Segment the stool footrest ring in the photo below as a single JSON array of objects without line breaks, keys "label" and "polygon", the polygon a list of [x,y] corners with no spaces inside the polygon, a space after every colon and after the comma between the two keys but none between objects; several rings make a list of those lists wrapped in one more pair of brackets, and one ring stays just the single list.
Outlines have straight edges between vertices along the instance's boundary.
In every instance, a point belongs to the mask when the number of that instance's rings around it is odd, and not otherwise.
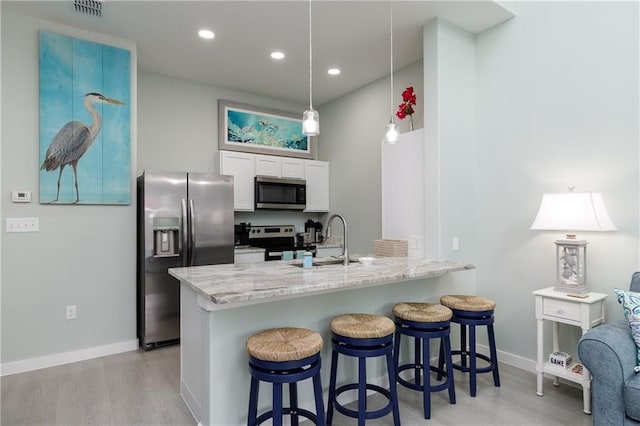
[{"label": "stool footrest ring", "polygon": [[[367,383],[365,386],[367,390],[369,390],[380,393],[388,399],[387,405],[377,410],[365,412],[365,419],[373,419],[385,416],[393,410],[393,405],[390,391],[377,385]],[[336,410],[345,415],[352,417],[358,418],[358,411],[349,409],[340,404],[337,399],[340,394],[349,390],[358,390],[358,382],[341,386],[336,389],[335,398],[334,402]]]},{"label": "stool footrest ring", "polygon": [[[476,368],[476,373],[484,373],[493,371],[495,368],[494,364],[489,356],[480,353],[476,353],[476,357],[485,361],[489,363],[489,366],[479,367]],[[465,372],[470,372],[470,368],[469,365],[462,365],[459,363],[453,363],[452,366],[454,369]],[[459,355],[466,357],[470,357],[470,352],[466,351],[454,350],[452,352],[452,356]]]},{"label": "stool footrest ring", "polygon": [[[314,424],[317,424],[317,417],[315,414],[308,410],[300,408],[294,409],[286,407],[282,409],[282,415],[290,415],[295,414],[299,416],[303,417],[309,420],[313,421]],[[262,424],[265,421],[273,417],[273,410],[266,412],[259,416],[256,420],[255,426]]]},{"label": "stool footrest ring", "polygon": [[[398,383],[408,388],[419,391],[424,391],[424,385],[419,385],[415,383],[412,383],[405,379],[398,374],[402,371],[411,369],[414,370],[418,368],[424,371],[422,364],[405,364],[398,367],[397,372],[398,373],[397,380]],[[449,388],[449,383],[446,379],[443,383],[432,385],[431,384],[429,388],[431,392],[438,392]],[[446,372],[434,366],[429,366],[429,371],[434,371],[432,372],[438,373],[438,381],[441,381],[442,377],[448,377]]]}]

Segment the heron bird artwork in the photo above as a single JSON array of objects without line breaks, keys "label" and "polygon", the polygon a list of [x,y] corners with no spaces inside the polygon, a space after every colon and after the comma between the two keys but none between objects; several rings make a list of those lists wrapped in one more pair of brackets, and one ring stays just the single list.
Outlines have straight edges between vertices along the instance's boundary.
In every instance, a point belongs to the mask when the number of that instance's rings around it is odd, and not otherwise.
[{"label": "heron bird artwork", "polygon": [[103,103],[117,105],[124,105],[124,102],[109,98],[99,93],[91,92],[84,95],[84,106],[91,116],[93,120],[91,124],[87,125],[79,121],[71,121],[65,124],[57,133],[53,139],[46,152],[45,158],[40,168],[41,170],[52,171],[59,169],[56,198],[50,202],[54,203],[59,200],[61,179],[64,168],[69,164],[73,169],[75,186],[76,204],[80,201],[77,170],[78,162],[91,146],[100,132],[102,124],[102,120],[100,114],[93,105],[96,103]]},{"label": "heron bird artwork", "polygon": [[33,166],[39,168],[39,203],[58,206],[105,205],[130,205],[132,190],[132,137],[136,136],[132,129],[132,119],[135,115],[135,95],[132,91],[132,78],[135,68],[131,53],[128,49],[47,31],[39,31],[39,152]]}]

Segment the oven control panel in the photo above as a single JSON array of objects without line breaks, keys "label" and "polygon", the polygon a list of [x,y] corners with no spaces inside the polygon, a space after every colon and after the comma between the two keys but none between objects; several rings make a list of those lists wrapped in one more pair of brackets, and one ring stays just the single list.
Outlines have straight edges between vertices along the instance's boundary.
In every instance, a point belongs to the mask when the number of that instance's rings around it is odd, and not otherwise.
[{"label": "oven control panel", "polygon": [[290,237],[295,237],[295,226],[291,225],[263,226],[255,226],[251,225],[251,230],[249,234],[249,239],[256,239]]}]

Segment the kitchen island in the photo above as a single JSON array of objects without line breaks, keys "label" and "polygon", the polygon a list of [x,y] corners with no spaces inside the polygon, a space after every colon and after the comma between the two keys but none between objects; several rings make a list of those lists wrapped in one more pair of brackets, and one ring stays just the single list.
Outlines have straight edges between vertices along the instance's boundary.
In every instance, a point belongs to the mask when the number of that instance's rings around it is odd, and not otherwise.
[{"label": "kitchen island", "polygon": [[[247,337],[263,329],[286,326],[309,328],[320,333],[325,341],[322,356],[327,366],[330,358],[330,339],[329,322],[333,316],[350,312],[359,312],[389,315],[393,304],[402,301],[437,301],[440,295],[433,292],[438,280],[433,279],[452,272],[474,269],[473,265],[449,261],[385,257],[376,259],[372,265],[353,263],[348,266],[330,263],[310,268],[301,268],[298,260],[255,263],[218,265],[170,269],[170,274],[179,279],[181,284],[181,394],[196,419],[203,425],[237,425],[246,424],[249,382],[245,341]],[[299,387],[301,407],[312,403],[311,387],[303,384]],[[270,389],[262,385],[260,403],[263,408],[270,405]],[[326,392],[328,384],[328,368],[323,368],[323,386]],[[351,379],[350,371],[339,371],[339,380]],[[327,259],[315,259],[319,263],[331,262]],[[370,371],[379,371],[382,377],[381,367]]]}]

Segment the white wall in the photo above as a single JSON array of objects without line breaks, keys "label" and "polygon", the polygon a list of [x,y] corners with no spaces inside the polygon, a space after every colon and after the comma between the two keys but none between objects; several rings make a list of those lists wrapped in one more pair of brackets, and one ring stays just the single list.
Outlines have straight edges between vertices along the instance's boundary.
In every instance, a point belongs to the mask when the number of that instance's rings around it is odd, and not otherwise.
[{"label": "white wall", "polygon": [[[39,159],[38,48],[38,30],[49,30],[132,50],[132,93],[131,98],[132,158],[136,151],[136,55],[135,44],[13,14],[4,10],[2,14],[2,149],[2,225],[7,217],[39,217],[39,233],[2,233],[2,363],[101,346],[112,345],[111,350],[135,348],[135,204],[124,206],[92,206],[42,205],[38,203]],[[9,203],[10,190],[32,190],[32,202],[28,204]],[[68,322],[65,318],[65,305],[77,305],[77,320]]]},{"label": "white wall", "polygon": [[[478,292],[497,299],[496,342],[502,350],[535,360],[535,330],[533,290],[553,285],[555,277],[555,247],[553,242],[561,233],[529,231],[544,192],[564,192],[567,186],[575,186],[577,191],[601,192],[611,217],[618,228],[617,232],[579,234],[588,240],[588,283],[594,291],[608,294],[607,321],[622,318],[622,310],[613,297],[613,287],[628,288],[631,272],[638,270],[639,135],[638,102],[640,71],[638,65],[639,39],[638,2],[514,2],[507,5],[518,15],[512,20],[477,36],[477,176]],[[565,350],[574,354],[579,329],[563,326],[560,333],[566,337]]]},{"label": "white wall", "polygon": [[[424,99],[425,123],[425,256],[436,259],[455,260],[475,264],[477,259],[476,218],[476,125],[475,98],[476,94],[475,43],[474,35],[437,17],[425,24],[423,31],[424,72],[424,83],[426,95]],[[476,270],[465,274],[450,274],[441,278],[438,296],[446,294],[476,294]],[[458,250],[453,249],[453,237],[458,239]]]},{"label": "white wall", "polygon": [[[426,195],[425,220],[427,256],[434,258],[475,262],[476,256],[476,163],[476,123],[475,100],[476,93],[475,46],[474,35],[441,19],[433,19],[424,26],[424,79],[429,95],[425,97],[426,124],[425,139]],[[453,250],[453,237],[458,239],[459,249]]]},{"label": "white wall", "polygon": [[305,107],[289,102],[201,84],[148,72],[139,72],[139,139],[137,173],[141,174],[144,169],[169,170],[184,170],[200,172],[217,172],[218,132],[218,99],[225,99],[294,112],[299,111],[301,117]]}]

